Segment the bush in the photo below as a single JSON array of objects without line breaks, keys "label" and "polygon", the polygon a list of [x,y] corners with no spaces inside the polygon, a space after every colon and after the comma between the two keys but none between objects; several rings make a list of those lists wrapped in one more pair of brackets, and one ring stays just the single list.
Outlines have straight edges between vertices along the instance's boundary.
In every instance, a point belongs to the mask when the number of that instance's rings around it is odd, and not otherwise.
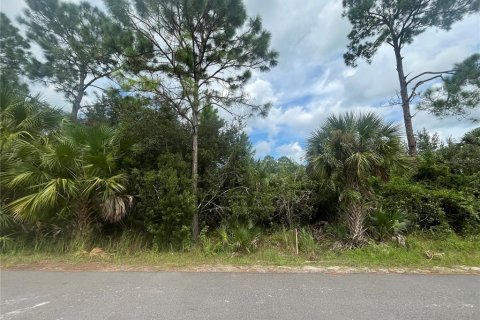
[{"label": "bush", "polygon": [[259,247],[261,238],[261,229],[257,227],[252,223],[243,223],[235,222],[230,224],[224,224],[217,229],[216,232],[209,232],[208,226],[205,226],[200,232],[199,237],[201,248],[205,255],[215,255],[220,252],[229,253],[252,253]]},{"label": "bush", "polygon": [[399,178],[395,178],[383,186],[380,192],[382,198],[382,203],[384,210],[392,212],[399,211],[405,212],[408,220],[412,222],[411,226],[416,227],[422,230],[428,230],[433,227],[438,228],[442,225],[442,228],[448,227],[460,234],[470,232],[480,226],[480,220],[478,215],[479,209],[479,202],[474,196],[468,193],[460,191],[448,189],[429,189],[421,184],[408,181]]},{"label": "bush", "polygon": [[224,243],[236,252],[244,252],[249,253],[255,251],[258,247],[260,240],[261,230],[250,222],[251,223],[242,224],[234,223],[228,228],[221,228],[219,234],[223,235]]},{"label": "bush", "polygon": [[406,218],[406,214],[398,210],[389,212],[384,210],[380,207],[371,214],[369,221],[369,231],[377,240],[384,241],[390,237],[401,233],[406,230],[409,221]]},{"label": "bush", "polygon": [[188,172],[188,166],[178,155],[167,154],[159,158],[159,170],[151,170],[144,172],[137,170],[133,170],[132,175],[133,179],[133,183],[138,201],[135,207],[135,215],[143,221],[144,227],[153,237],[154,247],[162,249],[178,248],[187,240],[190,234],[190,229],[191,221],[195,208],[195,203],[194,198],[190,191],[191,189],[191,182]]}]

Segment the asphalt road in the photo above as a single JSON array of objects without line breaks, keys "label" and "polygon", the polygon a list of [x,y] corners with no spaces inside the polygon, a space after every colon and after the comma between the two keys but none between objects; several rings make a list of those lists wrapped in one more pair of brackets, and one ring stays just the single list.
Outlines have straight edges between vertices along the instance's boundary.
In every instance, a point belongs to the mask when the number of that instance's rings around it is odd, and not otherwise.
[{"label": "asphalt road", "polygon": [[239,273],[189,273],[57,272],[1,271],[1,319],[194,319],[225,319],[238,320],[243,319],[392,319],[479,319],[480,309],[480,276],[458,275],[428,275],[360,274],[335,275],[321,274],[261,274]]}]

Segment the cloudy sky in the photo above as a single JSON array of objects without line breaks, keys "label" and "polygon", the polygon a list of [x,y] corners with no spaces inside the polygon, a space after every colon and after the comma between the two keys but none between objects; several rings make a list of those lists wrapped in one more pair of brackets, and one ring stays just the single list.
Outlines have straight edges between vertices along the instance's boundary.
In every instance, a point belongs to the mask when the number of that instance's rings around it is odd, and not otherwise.
[{"label": "cloudy sky", "polygon": [[[389,101],[398,94],[398,84],[393,53],[389,46],[381,47],[372,64],[362,62],[354,69],[345,66],[342,58],[347,42],[346,36],[350,28],[348,21],[341,17],[341,0],[306,0],[302,1],[286,0],[244,0],[249,14],[262,16],[264,27],[272,33],[272,47],[279,52],[279,65],[268,73],[255,75],[248,86],[248,93],[259,102],[272,101],[273,106],[268,117],[251,119],[247,125],[246,130],[250,136],[259,158],[268,154],[279,156],[285,155],[297,160],[303,156],[306,141],[312,130],[320,126],[331,113],[338,113],[350,110],[375,110],[386,119],[402,124],[402,114],[399,106],[387,106]],[[404,49],[405,72],[415,74],[428,70],[433,71],[449,69],[453,64],[480,50],[480,15],[467,17],[447,31],[431,29],[417,37],[415,41]],[[413,110],[415,130],[425,128],[432,132],[438,132],[443,138],[450,137],[457,138],[475,126],[469,121],[452,118],[440,120],[426,113]],[[13,17],[20,13],[24,5],[23,0],[0,0],[2,11]],[[42,89],[43,96],[51,103],[68,108],[60,95],[55,93],[52,88]],[[101,0],[89,0],[96,5],[101,4]]]}]

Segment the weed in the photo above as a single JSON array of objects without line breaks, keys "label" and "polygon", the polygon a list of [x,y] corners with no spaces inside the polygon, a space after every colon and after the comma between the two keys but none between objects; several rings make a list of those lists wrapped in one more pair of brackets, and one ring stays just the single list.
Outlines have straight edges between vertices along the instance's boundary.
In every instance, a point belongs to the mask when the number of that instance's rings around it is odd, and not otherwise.
[{"label": "weed", "polygon": [[[123,234],[103,240],[93,237],[84,242],[78,239],[58,238],[54,242],[50,239],[17,239],[13,241],[5,240],[7,244],[6,249],[0,256],[4,267],[43,261],[57,262],[75,264],[96,261],[109,264],[120,265],[161,266],[165,268],[203,265],[207,264],[299,266],[303,265],[324,266],[334,265],[339,266],[368,267],[425,267],[442,266],[449,267],[461,265],[478,267],[480,263],[480,236],[460,237],[452,234],[441,239],[425,233],[414,234],[406,236],[406,248],[391,242],[377,243],[371,242],[360,248],[334,251],[330,250],[333,239],[326,239],[320,244],[314,242],[310,230],[299,230],[299,244],[300,252],[298,256],[294,254],[294,231],[285,229],[278,230],[260,240],[256,230],[247,226],[247,230],[222,228],[210,234],[207,229],[202,232],[202,250],[178,251],[158,251],[151,246],[151,240],[127,231]],[[99,256],[88,255],[95,248],[100,248],[108,254]],[[311,260],[312,255],[317,259]]]}]

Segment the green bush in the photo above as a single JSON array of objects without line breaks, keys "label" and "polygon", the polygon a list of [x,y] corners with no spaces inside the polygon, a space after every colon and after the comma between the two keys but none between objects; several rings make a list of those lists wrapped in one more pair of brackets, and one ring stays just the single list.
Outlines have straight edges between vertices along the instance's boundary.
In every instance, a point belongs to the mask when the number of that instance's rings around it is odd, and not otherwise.
[{"label": "green bush", "polygon": [[475,229],[480,225],[479,213],[479,201],[472,195],[465,192],[449,189],[429,189],[421,184],[397,178],[382,186],[380,193],[382,197],[382,202],[383,208],[387,211],[401,211],[405,212],[408,220],[412,222],[411,226],[423,230],[428,230],[431,228],[448,227],[460,234],[470,232]]},{"label": "green bush", "polygon": [[293,253],[295,241],[293,231],[285,228],[286,227],[281,227],[272,232],[272,233],[268,238],[267,240],[269,245],[274,247],[280,250],[291,252]]},{"label": "green bush", "polygon": [[225,252],[248,253],[254,252],[259,246],[261,238],[261,229],[255,226],[252,222],[245,223],[233,222],[235,223],[225,224],[218,228],[216,234],[212,235],[209,237],[206,236],[206,229],[205,227],[200,236],[202,244],[203,250],[206,253],[217,252],[221,251]]},{"label": "green bush", "polygon": [[223,242],[222,241],[218,241],[214,236],[208,234],[208,226],[207,226],[203,228],[202,229],[199,234],[199,239],[201,247],[202,250],[205,255],[214,255],[221,251]]},{"label": "green bush", "polygon": [[408,221],[406,218],[406,214],[398,210],[394,211],[386,211],[381,207],[371,214],[369,221],[369,226],[368,228],[370,232],[377,240],[384,241],[390,237],[401,233],[407,229]]},{"label": "green bush", "polygon": [[177,155],[167,154],[159,158],[159,170],[151,170],[144,172],[137,170],[133,170],[132,174],[134,187],[138,201],[135,207],[135,215],[143,221],[144,227],[149,234],[153,235],[153,240],[155,248],[164,249],[179,248],[189,236],[192,216],[195,209],[195,205],[194,198],[191,193],[191,182],[188,171],[188,165]]},{"label": "green bush", "polygon": [[324,228],[324,232],[326,236],[326,237],[337,240],[342,240],[340,241],[347,240],[349,237],[349,231],[347,225],[344,223],[334,223],[330,224],[326,224]]},{"label": "green bush", "polygon": [[[283,227],[278,229],[266,238],[267,244],[278,249],[278,250],[285,251],[291,254],[294,254],[296,250],[295,245],[295,230]],[[314,254],[318,250],[318,246],[316,241],[313,235],[311,229],[303,228],[298,230],[298,242],[299,252],[309,254]]]},{"label": "green bush", "polygon": [[261,230],[255,226],[251,222],[246,224],[235,224],[228,229],[227,232],[229,236],[229,242],[233,247],[236,252],[245,252],[249,253],[255,251],[258,247],[260,239],[261,234]]}]

